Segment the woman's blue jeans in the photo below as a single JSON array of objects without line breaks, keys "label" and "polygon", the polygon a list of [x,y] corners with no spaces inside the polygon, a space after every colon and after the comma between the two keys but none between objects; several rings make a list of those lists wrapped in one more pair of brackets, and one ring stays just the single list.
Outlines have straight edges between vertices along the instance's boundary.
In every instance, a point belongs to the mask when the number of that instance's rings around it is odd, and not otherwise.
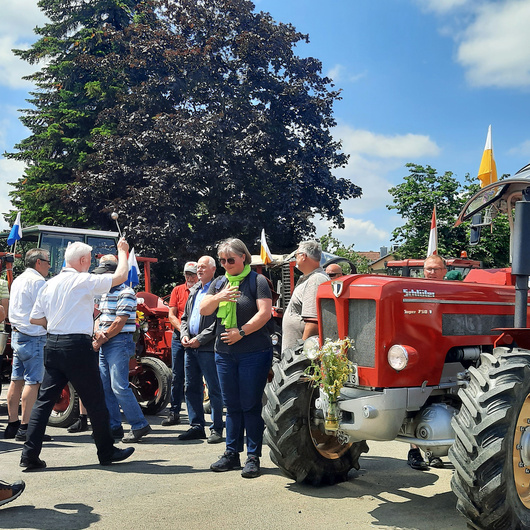
[{"label": "woman's blue jeans", "polygon": [[216,353],[215,357],[222,394],[226,409],[226,451],[237,453],[243,452],[244,435],[246,429],[247,445],[247,455],[261,456],[264,427],[264,421],[262,417],[262,399],[263,393],[272,361],[272,348],[261,351],[245,354]]}]

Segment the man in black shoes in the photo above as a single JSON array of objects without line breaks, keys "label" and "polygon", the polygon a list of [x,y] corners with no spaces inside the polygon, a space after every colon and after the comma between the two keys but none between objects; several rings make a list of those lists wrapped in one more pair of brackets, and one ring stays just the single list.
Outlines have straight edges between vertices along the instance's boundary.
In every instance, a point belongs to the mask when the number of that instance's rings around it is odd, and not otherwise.
[{"label": "man in black shoes", "polygon": [[92,349],[93,315],[93,302],[95,297],[103,294],[126,280],[128,272],[127,253],[128,243],[122,238],[118,243],[118,267],[112,275],[89,275],[92,248],[84,243],[78,242],[72,243],[65,252],[66,267],[46,284],[38,295],[30,316],[30,322],[45,327],[48,333],[44,352],[45,372],[38,398],[32,410],[20,464],[28,471],[46,468],[46,463],[39,458],[45,428],[53,407],[67,382],[71,382],[86,407],[91,423],[99,460],[103,466],[126,459],[134,452],[134,448],[120,449],[114,447],[98,364],[98,354]]},{"label": "man in black shoes", "polygon": [[216,315],[201,315],[199,309],[200,303],[213,280],[216,269],[215,260],[209,256],[203,256],[197,262],[197,273],[199,282],[192,287],[181,320],[181,342],[185,349],[185,396],[190,426],[189,430],[177,438],[182,441],[206,438],[203,399],[204,393],[203,376],[206,382],[210,399],[212,423],[207,443],[219,443],[223,441],[223,403],[215,359],[214,346],[216,319]]}]

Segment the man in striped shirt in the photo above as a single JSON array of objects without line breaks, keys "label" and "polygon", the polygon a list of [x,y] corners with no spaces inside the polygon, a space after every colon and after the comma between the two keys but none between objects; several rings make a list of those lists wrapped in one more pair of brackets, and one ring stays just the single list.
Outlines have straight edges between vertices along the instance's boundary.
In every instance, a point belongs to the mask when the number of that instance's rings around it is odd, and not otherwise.
[{"label": "man in striped shirt", "polygon": [[[135,344],[133,340],[133,334],[136,329],[136,310],[137,304],[135,292],[124,283],[114,287],[107,293],[102,295],[99,305],[100,315],[97,322],[97,328],[93,344],[94,350],[99,352],[99,366],[105,394],[105,400],[110,416],[110,424],[114,438],[122,437],[122,442],[129,443],[137,442],[152,430],[145,417],[129,385],[129,361],[135,351]],[[101,258],[99,266],[92,272],[96,274],[112,274],[117,266],[117,259],[112,255],[106,255]],[[132,429],[124,437],[121,422],[120,406]]]}]

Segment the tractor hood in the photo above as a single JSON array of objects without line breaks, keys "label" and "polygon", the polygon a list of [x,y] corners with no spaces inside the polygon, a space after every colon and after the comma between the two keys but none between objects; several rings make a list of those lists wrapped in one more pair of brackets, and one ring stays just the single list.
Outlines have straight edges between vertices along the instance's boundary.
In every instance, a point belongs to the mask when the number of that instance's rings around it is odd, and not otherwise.
[{"label": "tractor hood", "polygon": [[486,208],[491,207],[491,218],[495,217],[498,213],[507,213],[509,209],[513,208],[515,203],[522,198],[523,191],[530,187],[530,163],[517,172],[513,177],[493,183],[479,190],[472,198],[468,200],[461,212],[455,224],[456,227],[463,222],[468,220]]}]

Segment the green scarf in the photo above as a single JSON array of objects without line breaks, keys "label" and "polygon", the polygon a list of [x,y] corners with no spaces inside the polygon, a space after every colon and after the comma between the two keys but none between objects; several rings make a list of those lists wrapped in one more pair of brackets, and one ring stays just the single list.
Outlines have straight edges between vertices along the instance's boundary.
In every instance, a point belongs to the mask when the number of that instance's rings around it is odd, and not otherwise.
[{"label": "green scarf", "polygon": [[[237,328],[236,301],[223,301],[219,303],[219,307],[217,313],[217,317],[221,318],[221,322],[226,329]],[[238,287],[244,279],[251,271],[250,265],[246,264],[243,270],[239,275],[235,276],[225,273],[225,275],[230,285]]]}]

